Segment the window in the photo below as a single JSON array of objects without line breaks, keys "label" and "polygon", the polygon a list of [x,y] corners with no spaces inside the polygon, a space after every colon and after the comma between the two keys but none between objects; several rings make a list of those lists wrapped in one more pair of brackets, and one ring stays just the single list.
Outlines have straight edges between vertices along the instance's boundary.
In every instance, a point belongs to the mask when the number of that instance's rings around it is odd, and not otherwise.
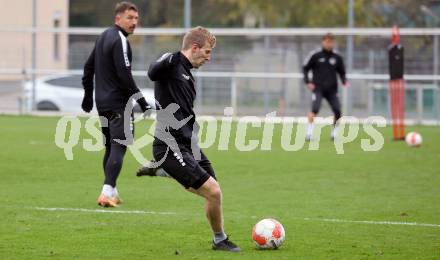
[{"label": "window", "polygon": [[[56,61],[60,61],[60,33],[56,32],[54,34],[54,45],[53,43],[54,48],[54,52],[53,53],[55,62]],[[53,25],[54,29],[58,29],[60,28],[61,12],[57,10],[57,11],[54,12],[53,17]]]}]

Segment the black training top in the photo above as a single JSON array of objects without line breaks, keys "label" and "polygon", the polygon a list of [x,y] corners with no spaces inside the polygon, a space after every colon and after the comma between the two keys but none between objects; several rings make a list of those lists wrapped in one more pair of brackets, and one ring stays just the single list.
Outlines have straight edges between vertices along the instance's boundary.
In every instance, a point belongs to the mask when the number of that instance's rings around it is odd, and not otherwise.
[{"label": "black training top", "polygon": [[[179,145],[190,145],[195,123],[194,102],[196,97],[195,82],[194,78],[191,72],[192,66],[189,60],[179,51],[174,53],[165,53],[156,61],[150,64],[148,75],[151,80],[155,82],[155,87],[154,92],[156,100],[157,116],[157,124],[161,124],[169,127],[168,131]],[[179,105],[177,111],[172,111],[174,118],[170,120],[169,115],[159,112],[165,110],[172,103]],[[185,125],[177,127],[173,127],[173,120],[181,121],[185,119],[189,120]],[[153,145],[164,145],[165,143],[156,136]]]},{"label": "black training top", "polygon": [[[96,42],[93,50],[86,62],[84,68],[84,73],[82,81],[86,94],[92,95],[94,87],[93,76],[95,76],[96,87],[95,90],[95,100],[98,111],[110,111],[124,109],[131,96],[136,93],[140,92],[132,76],[131,69],[132,54],[130,45],[126,37],[128,35],[123,29],[116,25],[114,25],[103,32],[99,37]],[[146,111],[149,107],[143,97],[137,101],[143,111]]]},{"label": "black training top", "polygon": [[344,85],[346,81],[345,68],[342,57],[335,52],[322,49],[318,49],[311,52],[304,62],[303,70],[304,78],[305,83],[307,84],[311,82],[308,76],[309,71],[312,70],[313,74],[313,79],[312,81],[315,85],[317,90],[337,90],[337,73],[338,73]]}]

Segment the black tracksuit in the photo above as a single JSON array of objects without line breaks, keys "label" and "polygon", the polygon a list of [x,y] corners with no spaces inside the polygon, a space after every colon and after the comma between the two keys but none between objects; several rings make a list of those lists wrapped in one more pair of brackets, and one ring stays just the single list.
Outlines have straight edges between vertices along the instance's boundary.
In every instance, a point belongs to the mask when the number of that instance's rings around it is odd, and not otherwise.
[{"label": "black tracksuit", "polygon": [[[116,182],[120,172],[126,150],[126,144],[129,144],[133,139],[134,130],[133,117],[125,118],[124,113],[125,108],[128,102],[132,102],[130,98],[132,95],[140,92],[132,76],[131,70],[132,54],[130,45],[126,38],[128,34],[116,24],[103,32],[99,37],[96,42],[93,50],[86,62],[84,68],[84,74],[82,80],[85,92],[82,107],[84,111],[89,112],[93,107],[93,91],[95,88],[95,100],[97,109],[101,120],[102,132],[105,137],[105,146],[106,148],[103,163],[105,175],[104,183],[116,188]],[[136,100],[144,112],[150,108],[143,96],[142,98]],[[131,136],[127,136],[125,129],[128,125],[131,131]],[[119,143],[118,140],[131,140],[124,144]],[[94,79],[95,78],[96,86],[94,89]]]},{"label": "black tracksuit", "polygon": [[[151,64],[149,68],[148,75],[151,80],[155,82],[155,91],[157,118],[155,137],[153,145],[153,153],[154,159],[158,162],[162,162],[161,167],[182,185],[186,188],[191,188],[198,189],[211,177],[215,178],[215,174],[213,169],[209,160],[198,146],[197,137],[198,126],[195,120],[195,114],[193,110],[196,96],[195,81],[191,72],[192,66],[189,60],[181,52],[167,53]],[[177,109],[171,113],[162,113],[171,106],[176,105]],[[173,124],[179,121],[185,121],[185,119],[189,120],[184,124],[174,127]]]},{"label": "black tracksuit", "polygon": [[[313,91],[312,102],[312,112],[316,114],[320,111],[321,102],[323,97],[327,99],[337,119],[341,116],[340,105],[337,93],[338,86],[337,77],[338,73],[342,81],[345,85],[346,81],[345,68],[342,57],[335,52],[322,49],[315,50],[306,59],[303,68],[304,80],[305,84],[312,83],[316,86]],[[313,79],[310,81],[308,74],[311,69],[313,73]]]}]

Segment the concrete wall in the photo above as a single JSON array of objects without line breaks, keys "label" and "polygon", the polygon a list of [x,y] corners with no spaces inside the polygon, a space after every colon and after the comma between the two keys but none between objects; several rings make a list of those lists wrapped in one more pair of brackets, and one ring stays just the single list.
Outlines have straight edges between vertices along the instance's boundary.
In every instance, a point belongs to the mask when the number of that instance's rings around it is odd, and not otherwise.
[{"label": "concrete wall", "polygon": [[[18,32],[18,30],[32,27],[32,0],[16,0],[12,3],[8,0],[0,0],[0,6],[5,8],[0,17],[0,27],[9,31],[2,33],[0,44],[0,69],[31,69],[32,45],[32,37],[30,32]],[[67,69],[68,36],[65,34],[59,34],[58,36],[54,33],[44,32],[37,32],[37,69]],[[68,0],[37,0],[37,28],[46,29],[54,28],[54,19],[59,19],[59,28],[68,27],[68,19],[69,15],[68,10],[69,4]],[[58,38],[58,57],[55,57],[55,38]],[[18,76],[6,76],[0,72],[0,79],[12,79]]]}]

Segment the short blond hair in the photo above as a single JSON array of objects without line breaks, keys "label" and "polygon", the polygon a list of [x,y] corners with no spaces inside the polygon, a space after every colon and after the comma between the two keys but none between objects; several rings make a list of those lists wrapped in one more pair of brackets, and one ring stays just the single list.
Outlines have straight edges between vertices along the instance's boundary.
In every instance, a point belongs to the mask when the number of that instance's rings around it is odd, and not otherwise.
[{"label": "short blond hair", "polygon": [[186,33],[183,39],[182,48],[182,50],[186,50],[190,48],[193,44],[197,44],[200,48],[204,46],[207,42],[211,47],[212,48],[214,48],[216,43],[216,37],[204,27],[199,26],[192,29]]}]

